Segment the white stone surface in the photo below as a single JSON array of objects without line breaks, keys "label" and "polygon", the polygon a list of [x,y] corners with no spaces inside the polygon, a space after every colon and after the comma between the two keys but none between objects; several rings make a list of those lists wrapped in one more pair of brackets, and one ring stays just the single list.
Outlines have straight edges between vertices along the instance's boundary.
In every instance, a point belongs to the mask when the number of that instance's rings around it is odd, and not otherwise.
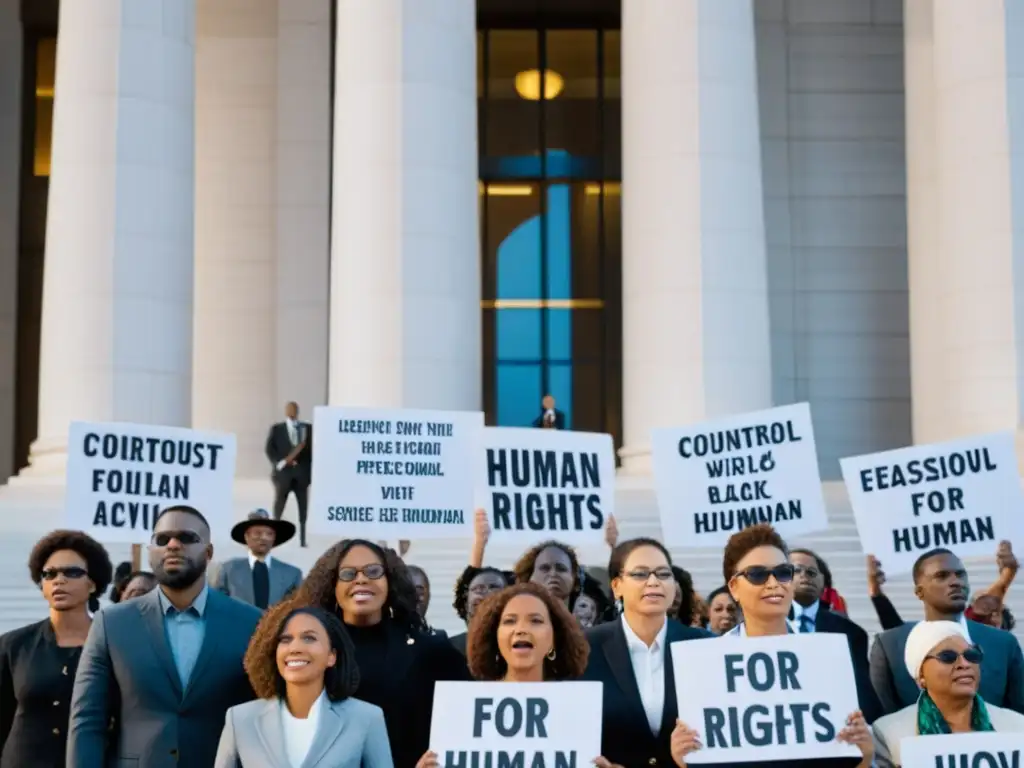
[{"label": "white stone surface", "polygon": [[772,400],[754,17],[752,0],[649,0],[622,4],[623,275],[623,373],[624,467],[631,471],[649,471],[650,429],[770,406]]},{"label": "white stone surface", "polygon": [[68,425],[75,419],[188,425],[191,420],[194,160],[194,0],[94,0],[88,3],[64,2],[60,7],[55,106],[40,358],[39,436],[32,450],[33,473],[63,473]]},{"label": "white stone surface", "polygon": [[481,337],[475,54],[475,0],[338,0],[334,127],[329,400],[332,404],[423,407],[477,410],[481,407]]}]

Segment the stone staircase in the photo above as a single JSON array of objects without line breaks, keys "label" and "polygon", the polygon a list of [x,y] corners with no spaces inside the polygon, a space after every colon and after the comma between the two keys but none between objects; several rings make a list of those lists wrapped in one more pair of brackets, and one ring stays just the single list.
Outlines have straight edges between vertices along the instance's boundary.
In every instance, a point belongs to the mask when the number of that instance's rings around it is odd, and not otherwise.
[{"label": "stone staircase", "polygon": [[[47,608],[28,576],[27,557],[35,541],[46,532],[62,526],[63,485],[36,481],[18,481],[0,488],[0,633],[45,617]],[[823,485],[830,521],[830,529],[788,543],[812,549],[828,561],[836,585],[848,603],[851,617],[872,634],[880,629],[866,590],[865,562],[844,485],[837,482]],[[428,618],[432,625],[455,634],[463,629],[451,606],[453,581],[466,565],[470,541],[441,539],[414,542],[405,560],[425,568],[432,582],[432,599]],[[660,525],[650,477],[619,476],[616,503],[621,540],[636,536],[660,537]],[[692,573],[697,590],[705,594],[722,583],[720,550],[673,548],[674,561]],[[270,506],[271,490],[267,480],[238,481],[234,504],[235,519],[242,519],[251,508]],[[319,555],[335,541],[327,537],[310,537],[308,549],[301,549],[295,540],[274,551],[277,556],[307,571]],[[885,589],[904,619],[921,619],[921,606],[913,595],[910,576],[893,577]],[[973,590],[985,587],[996,578],[994,552],[991,558],[967,560]],[[523,549],[495,541],[488,547],[486,563],[509,569]],[[215,555],[222,558],[242,555],[243,548],[230,540],[227,530],[214,532]],[[581,547],[580,557],[583,564],[606,568],[609,553],[606,546]],[[115,563],[131,558],[129,545],[112,545],[108,548]],[[289,508],[285,517],[295,520],[295,509]],[[1010,605],[1014,605],[1014,594],[1011,590]]]}]

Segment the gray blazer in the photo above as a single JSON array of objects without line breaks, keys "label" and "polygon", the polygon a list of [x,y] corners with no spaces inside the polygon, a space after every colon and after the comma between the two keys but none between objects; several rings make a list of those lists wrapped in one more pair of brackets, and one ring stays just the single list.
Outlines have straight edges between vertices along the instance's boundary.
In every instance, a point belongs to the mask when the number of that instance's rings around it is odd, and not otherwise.
[{"label": "gray blazer", "polygon": [[[323,709],[311,749],[300,768],[394,768],[383,712],[380,708],[359,700],[350,698],[339,702],[327,702]],[[250,701],[228,710],[213,768],[294,768],[287,758],[279,699]]]},{"label": "gray blazer", "polygon": [[[255,601],[252,572],[247,556],[224,561],[220,566],[213,582],[212,587],[229,596],[252,605]],[[269,606],[282,601],[298,588],[303,578],[301,570],[272,556],[269,567]]]},{"label": "gray blazer", "polygon": [[254,698],[242,664],[243,657],[262,612],[210,589],[204,614],[205,636],[193,671],[184,690],[169,646],[157,589],[140,598],[105,607],[95,615],[77,670],[71,704],[67,745],[67,768],[207,768],[212,765],[227,709]]}]

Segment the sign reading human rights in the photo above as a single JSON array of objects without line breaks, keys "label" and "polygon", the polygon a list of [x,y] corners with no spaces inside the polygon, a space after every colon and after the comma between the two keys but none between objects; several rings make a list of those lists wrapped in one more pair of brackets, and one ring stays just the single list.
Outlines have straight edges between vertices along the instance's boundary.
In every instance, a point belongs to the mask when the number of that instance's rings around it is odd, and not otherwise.
[{"label": "sign reading human rights", "polygon": [[680,719],[701,735],[703,748],[686,756],[687,764],[741,763],[780,760],[809,760],[860,755],[856,747],[836,741],[849,715],[859,709],[853,668],[846,638],[842,634],[814,633],[766,637],[725,636],[671,644]]},{"label": "sign reading human rights", "polygon": [[900,765],[918,768],[1024,768],[1024,734],[1012,732],[975,732],[929,736],[916,736],[903,738],[900,743]]},{"label": "sign reading human rights", "polygon": [[842,459],[840,463],[864,550],[879,557],[889,574],[908,573],[921,553],[940,547],[954,550],[960,557],[989,556],[1002,539],[1017,544],[1024,542],[1024,497],[1021,488],[1013,435],[1007,432]]},{"label": "sign reading human rights", "polygon": [[483,457],[480,451],[484,415],[479,412],[333,407],[320,406],[314,409],[316,453],[312,468],[309,526],[314,533],[336,536],[375,538],[427,538],[472,536],[475,482]]},{"label": "sign reading human rights", "polygon": [[534,543],[545,538],[556,538],[571,544],[599,543],[603,540],[605,523],[614,510],[615,459],[612,438],[607,434],[520,428],[485,428],[483,437],[486,457],[487,488],[485,506],[489,513],[492,535],[496,538]]},{"label": "sign reading human rights", "polygon": [[442,768],[496,768],[500,766],[530,768],[586,768],[600,755],[602,723],[602,684],[598,682],[517,683],[501,682],[441,682],[436,683],[431,724],[430,749],[435,752]]},{"label": "sign reading human rights", "polygon": [[231,520],[236,454],[236,436],[174,427],[120,423],[95,423],[75,422],[70,425],[65,506],[67,528],[85,531],[101,542],[143,544],[150,542],[154,521],[163,509],[177,505],[189,505],[202,511],[215,531],[227,527]]},{"label": "sign reading human rights", "polygon": [[720,548],[738,531],[757,523],[772,523],[785,539],[827,528],[828,523],[822,491],[809,406],[805,402],[684,427],[656,429],[652,433],[652,458],[658,504],[665,544],[678,546]]}]

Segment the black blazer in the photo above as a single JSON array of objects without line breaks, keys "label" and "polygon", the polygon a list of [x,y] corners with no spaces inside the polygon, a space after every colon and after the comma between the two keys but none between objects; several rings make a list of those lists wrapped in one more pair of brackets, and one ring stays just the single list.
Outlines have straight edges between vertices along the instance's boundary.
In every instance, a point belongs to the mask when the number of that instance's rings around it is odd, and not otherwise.
[{"label": "black blazer", "polygon": [[296,477],[304,484],[309,485],[311,473],[313,429],[311,424],[300,421],[297,423],[305,438],[305,446],[296,457],[296,464],[277,470],[277,463],[285,459],[294,449],[288,434],[286,422],[281,422],[273,425],[269,432],[265,447],[265,453],[272,466],[272,477],[278,477],[290,479]]},{"label": "black blazer", "polygon": [[448,638],[450,643],[454,647],[464,656],[466,656],[467,652],[468,632],[464,632],[457,635],[451,636]]},{"label": "black blazer", "polygon": [[[559,430],[565,430],[565,413],[555,408],[554,414],[555,424],[554,429]],[[533,421],[532,426],[535,428],[543,428],[543,424],[546,411],[542,410],[540,415]]]},{"label": "black blazer", "polygon": [[585,633],[591,647],[588,663],[582,680],[603,682],[602,755],[612,763],[630,768],[652,765],[674,766],[670,752],[670,738],[678,716],[676,693],[670,646],[673,642],[712,637],[706,630],[685,626],[671,619],[667,623],[664,667],[665,679],[665,700],[661,727],[657,738],[651,733],[635,677],[621,618],[592,628]]},{"label": "black blazer", "polygon": [[[1024,658],[1018,639],[1009,632],[968,620],[970,639],[984,651],[979,688],[979,693],[986,702],[1024,714]],[[890,714],[916,702],[920,693],[919,688],[906,669],[904,654],[907,637],[917,622],[908,623],[877,635],[870,654],[870,669],[871,679],[885,714]]]}]

